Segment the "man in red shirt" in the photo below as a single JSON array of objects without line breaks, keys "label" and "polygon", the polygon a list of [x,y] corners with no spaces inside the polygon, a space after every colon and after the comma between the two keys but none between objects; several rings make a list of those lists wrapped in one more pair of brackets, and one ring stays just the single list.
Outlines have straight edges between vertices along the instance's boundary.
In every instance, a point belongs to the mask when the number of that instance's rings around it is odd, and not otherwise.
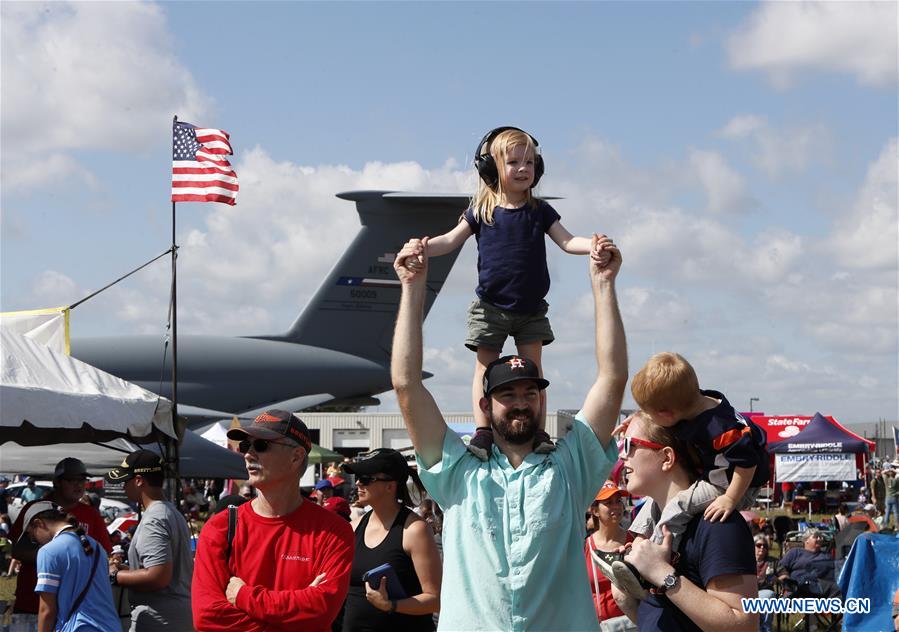
[{"label": "man in red shirt", "polygon": [[209,520],[203,528],[196,552],[192,585],[193,622],[198,631],[256,632],[286,630],[328,632],[346,597],[353,554],[354,539],[349,523],[335,514],[301,497],[299,481],[307,466],[312,442],[308,429],[300,419],[286,411],[272,410],[263,413],[248,427],[229,430],[227,438],[240,441],[239,450],[244,453],[250,483],[257,491],[257,497],[237,508],[237,524],[229,547],[228,536],[229,511],[222,511]]},{"label": "man in red shirt", "polygon": [[[68,457],[63,459],[56,465],[53,478],[53,490],[39,500],[54,502],[79,521],[85,532],[96,540],[110,553],[112,547],[105,523],[97,509],[80,501],[85,491],[85,482],[89,477],[84,463],[76,458]],[[31,540],[24,532],[22,522],[28,508],[36,501],[24,505],[20,511],[10,533],[10,538],[14,543],[11,556],[22,562],[16,586],[14,614],[14,621],[26,628],[31,627],[37,630],[37,619],[39,600],[35,590],[37,579],[36,559],[39,545]]]}]

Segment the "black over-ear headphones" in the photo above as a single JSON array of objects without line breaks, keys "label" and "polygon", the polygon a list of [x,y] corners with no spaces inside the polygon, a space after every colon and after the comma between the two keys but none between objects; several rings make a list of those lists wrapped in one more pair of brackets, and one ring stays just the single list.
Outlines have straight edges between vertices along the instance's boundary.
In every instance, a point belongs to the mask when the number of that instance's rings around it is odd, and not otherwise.
[{"label": "black over-ear headphones", "polygon": [[480,141],[475,152],[474,164],[482,180],[492,189],[496,189],[498,181],[498,170],[494,159],[490,152],[491,145],[494,139],[501,133],[508,130],[517,130],[529,136],[535,148],[534,179],[531,188],[535,188],[544,172],[544,161],[538,149],[539,143],[533,136],[516,127],[510,126],[502,126],[494,129],[487,133]]}]

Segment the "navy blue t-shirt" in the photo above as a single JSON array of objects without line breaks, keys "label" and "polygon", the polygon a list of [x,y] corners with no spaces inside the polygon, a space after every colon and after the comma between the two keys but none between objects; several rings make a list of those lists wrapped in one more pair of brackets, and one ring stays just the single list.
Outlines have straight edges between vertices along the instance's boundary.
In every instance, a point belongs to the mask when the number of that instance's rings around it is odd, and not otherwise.
[{"label": "navy blue t-shirt", "polygon": [[702,478],[718,486],[726,488],[732,479],[735,467],[756,467],[749,487],[761,487],[770,479],[769,457],[766,450],[766,435],[758,426],[735,411],[722,393],[712,390],[700,390],[701,394],[721,401],[717,406],[701,413],[692,419],[682,420],[673,428],[679,438],[697,449],[703,470]]},{"label": "navy blue t-shirt", "polygon": [[[681,557],[676,569],[682,576],[704,589],[712,579],[726,575],[756,575],[756,566],[752,535],[744,519],[737,513],[733,513],[725,522],[712,522],[704,520],[700,514],[689,523],[678,549]],[[664,596],[651,595],[639,603],[637,623],[638,630],[668,631],[701,631],[698,627]]]},{"label": "navy blue t-shirt", "polygon": [[466,210],[464,217],[478,243],[478,266],[479,282],[476,292],[479,298],[501,309],[519,313],[536,313],[550,288],[550,280],[546,260],[545,235],[551,226],[560,219],[559,215],[546,201],[538,200],[535,208],[527,205],[512,210],[497,206],[494,211],[492,226],[475,220],[473,209]]}]

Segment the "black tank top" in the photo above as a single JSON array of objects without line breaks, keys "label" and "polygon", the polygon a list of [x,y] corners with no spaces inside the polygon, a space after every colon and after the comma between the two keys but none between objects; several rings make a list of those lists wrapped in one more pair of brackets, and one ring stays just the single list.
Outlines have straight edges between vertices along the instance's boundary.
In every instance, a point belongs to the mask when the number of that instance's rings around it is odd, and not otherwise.
[{"label": "black tank top", "polygon": [[391,614],[375,608],[366,598],[362,577],[368,571],[386,563],[391,563],[408,597],[421,594],[422,589],[411,558],[403,549],[403,537],[404,525],[411,510],[404,506],[399,512],[383,541],[373,549],[365,545],[364,537],[371,515],[371,511],[363,517],[355,532],[355,549],[350,577],[350,585],[346,603],[343,626],[343,632],[377,632],[392,631],[430,632],[436,629],[432,615],[409,615],[398,613]]}]

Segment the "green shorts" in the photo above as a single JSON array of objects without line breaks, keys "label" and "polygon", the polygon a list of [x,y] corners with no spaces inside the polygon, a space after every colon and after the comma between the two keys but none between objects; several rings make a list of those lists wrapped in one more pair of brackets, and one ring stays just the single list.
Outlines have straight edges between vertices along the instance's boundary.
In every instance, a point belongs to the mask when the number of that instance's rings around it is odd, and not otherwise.
[{"label": "green shorts", "polygon": [[502,350],[507,337],[513,337],[516,345],[520,345],[540,341],[544,345],[548,345],[555,339],[547,316],[548,304],[544,300],[536,312],[525,314],[504,310],[478,298],[471,303],[468,313],[468,336],[465,343],[466,347],[475,351],[481,346]]}]

